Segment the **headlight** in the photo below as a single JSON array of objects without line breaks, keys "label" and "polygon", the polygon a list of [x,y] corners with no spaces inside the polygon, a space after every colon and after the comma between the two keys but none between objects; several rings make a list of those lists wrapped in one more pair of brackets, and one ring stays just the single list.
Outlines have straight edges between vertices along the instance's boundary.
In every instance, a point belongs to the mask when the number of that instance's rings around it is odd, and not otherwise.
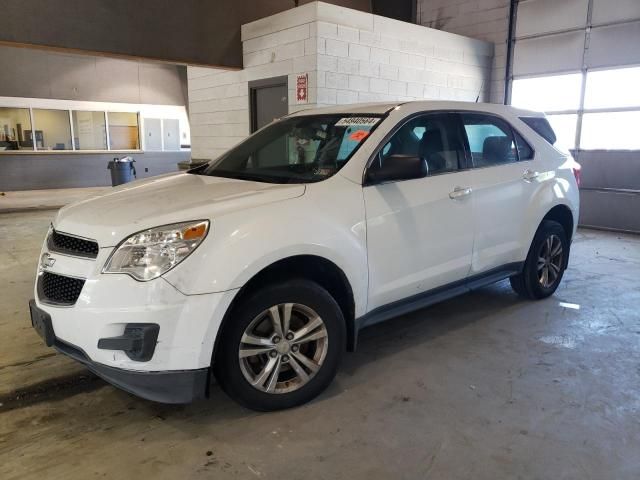
[{"label": "headlight", "polygon": [[209,221],[188,222],[173,224],[150,229],[134,234],[121,243],[111,255],[103,269],[103,273],[125,273],[140,281],[147,281],[158,277],[165,273],[185,259],[191,252],[195,250],[206,236],[209,228]]}]

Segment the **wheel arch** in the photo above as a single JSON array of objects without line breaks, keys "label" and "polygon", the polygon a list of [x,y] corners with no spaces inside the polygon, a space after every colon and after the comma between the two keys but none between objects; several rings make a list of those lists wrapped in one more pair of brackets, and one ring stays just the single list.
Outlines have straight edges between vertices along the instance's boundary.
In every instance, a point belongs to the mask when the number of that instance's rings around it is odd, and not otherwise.
[{"label": "wheel arch", "polygon": [[563,228],[565,232],[567,240],[571,242],[574,230],[575,222],[571,209],[566,204],[557,204],[547,212],[540,222],[541,223],[546,220],[552,220],[558,222]]},{"label": "wheel arch", "polygon": [[335,299],[343,313],[345,319],[347,332],[347,351],[354,351],[356,342],[355,309],[355,299],[353,289],[344,271],[332,261],[320,256],[311,254],[301,254],[280,259],[263,268],[252,276],[240,289],[234,297],[223,318],[216,337],[212,354],[212,361],[215,361],[220,341],[224,336],[226,326],[232,321],[233,311],[242,300],[266,284],[297,278],[302,278],[316,282],[326,290]]}]

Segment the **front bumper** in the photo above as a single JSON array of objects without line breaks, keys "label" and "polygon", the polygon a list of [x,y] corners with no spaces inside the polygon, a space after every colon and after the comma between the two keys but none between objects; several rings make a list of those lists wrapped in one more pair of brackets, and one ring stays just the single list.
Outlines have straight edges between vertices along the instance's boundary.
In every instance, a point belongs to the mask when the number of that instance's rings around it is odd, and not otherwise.
[{"label": "front bumper", "polygon": [[77,258],[48,250],[46,242],[40,255],[47,254],[51,264],[40,267],[39,273],[44,272],[83,279],[83,284],[74,304],[57,304],[39,291],[37,281],[30,307],[45,314],[52,334],[44,340],[48,345],[86,365],[90,370],[118,387],[145,398],[168,403],[184,403],[205,395],[214,346],[221,322],[237,290],[195,295],[184,295],[163,277],[147,282],[139,282],[125,274],[102,274],[101,270],[112,249],[101,247],[96,259]]},{"label": "front bumper", "polygon": [[208,368],[192,370],[146,372],[125,370],[104,365],[91,361],[82,350],[56,338],[53,346],[57,351],[66,355],[83,364],[91,371],[108,382],[123,390],[145,399],[162,403],[177,404],[188,403],[207,396],[210,378]]},{"label": "front bumper", "polygon": [[35,300],[31,299],[29,303],[32,325],[41,336],[47,345],[53,347],[58,351],[85,365],[88,369],[108,382],[130,393],[146,399],[158,402],[175,404],[188,403],[207,396],[210,379],[210,368],[204,368],[189,370],[165,371],[134,371],[112,367],[92,361],[82,349],[57,338],[51,319],[49,314],[37,306]]},{"label": "front bumper", "polygon": [[[72,306],[59,306],[50,304],[40,299],[35,288],[36,306],[49,314],[57,338],[82,350],[93,362],[121,369],[142,371],[191,370],[208,368],[211,363],[213,348],[220,324],[236,291],[231,291],[199,295],[184,295],[162,278],[146,282],[138,282],[126,275],[107,275],[99,274],[88,276],[76,303]],[[153,324],[159,327],[155,348],[152,357],[143,361],[133,358],[123,350],[100,348],[100,339],[111,339],[124,336],[127,328],[133,324]],[[60,269],[50,270],[63,276],[69,270],[60,256],[55,268],[60,264]]]}]

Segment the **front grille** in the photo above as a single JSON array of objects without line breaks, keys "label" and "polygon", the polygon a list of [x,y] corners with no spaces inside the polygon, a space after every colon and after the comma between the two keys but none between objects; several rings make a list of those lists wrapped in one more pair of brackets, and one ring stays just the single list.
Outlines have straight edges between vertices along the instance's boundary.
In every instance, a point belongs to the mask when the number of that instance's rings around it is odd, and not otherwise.
[{"label": "front grille", "polygon": [[80,294],[86,280],[51,273],[45,271],[40,274],[38,278],[38,293],[41,301],[57,305],[70,306],[75,304]]},{"label": "front grille", "polygon": [[60,253],[65,254],[90,258],[96,258],[99,250],[97,242],[65,234],[52,230],[48,238],[47,242],[49,250]]}]

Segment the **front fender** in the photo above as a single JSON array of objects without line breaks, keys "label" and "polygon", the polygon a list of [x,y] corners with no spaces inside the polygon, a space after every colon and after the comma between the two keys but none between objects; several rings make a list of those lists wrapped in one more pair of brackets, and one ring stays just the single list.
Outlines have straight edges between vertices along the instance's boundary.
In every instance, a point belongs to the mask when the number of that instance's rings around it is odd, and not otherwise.
[{"label": "front fender", "polygon": [[[165,275],[165,279],[182,292],[189,295],[219,292],[240,288],[263,269],[280,260],[299,255],[314,255],[330,261],[343,271],[352,288],[356,305],[356,314],[363,314],[366,308],[368,271],[367,267],[365,222],[361,187],[345,180],[331,186],[330,193],[310,188],[310,193],[300,197],[233,213],[213,219],[211,232],[203,244],[183,262]],[[321,190],[328,189],[330,185],[323,185]],[[320,201],[324,202],[322,208],[318,207]]]}]

